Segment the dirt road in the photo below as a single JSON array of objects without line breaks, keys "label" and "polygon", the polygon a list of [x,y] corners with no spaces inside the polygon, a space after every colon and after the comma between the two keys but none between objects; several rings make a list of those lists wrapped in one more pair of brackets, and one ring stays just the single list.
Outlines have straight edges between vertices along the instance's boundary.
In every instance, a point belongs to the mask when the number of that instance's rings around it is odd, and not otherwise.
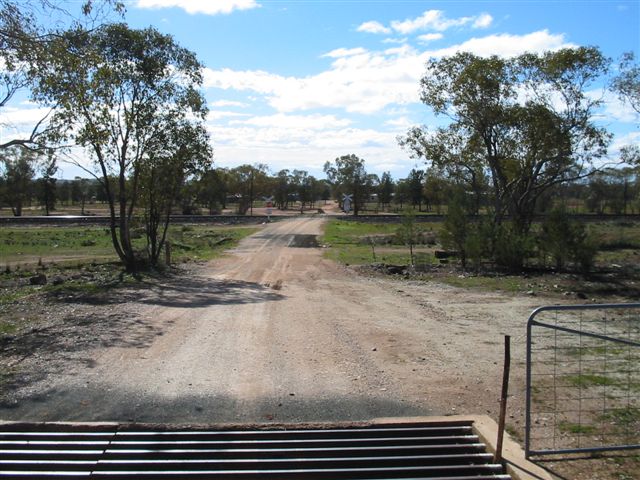
[{"label": "dirt road", "polygon": [[[315,236],[321,233],[323,218],[307,217],[276,222],[243,241],[231,255],[207,265],[196,275],[177,284],[168,283],[96,306],[96,315],[105,315],[112,324],[107,331],[89,326],[53,333],[69,337],[68,345],[36,353],[36,360],[26,359],[21,365],[42,369],[38,381],[16,386],[11,401],[0,406],[0,418],[48,421],[77,420],[105,420],[184,423],[345,420],[362,420],[376,417],[458,413],[497,413],[503,334],[513,335],[512,422],[521,422],[525,322],[529,311],[537,305],[535,298],[476,293],[435,284],[421,284],[363,277],[322,257],[322,249],[315,246]],[[110,319],[109,310],[125,309],[127,316]]]}]

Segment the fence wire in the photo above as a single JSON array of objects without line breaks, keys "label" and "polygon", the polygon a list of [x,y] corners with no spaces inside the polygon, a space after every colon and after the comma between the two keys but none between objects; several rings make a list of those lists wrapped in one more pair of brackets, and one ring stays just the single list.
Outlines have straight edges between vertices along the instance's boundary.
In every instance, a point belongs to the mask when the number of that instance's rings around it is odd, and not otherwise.
[{"label": "fence wire", "polygon": [[596,305],[543,307],[533,312],[528,321],[527,355],[527,403],[525,439],[526,456],[559,453],[571,453],[640,448],[640,304]]}]

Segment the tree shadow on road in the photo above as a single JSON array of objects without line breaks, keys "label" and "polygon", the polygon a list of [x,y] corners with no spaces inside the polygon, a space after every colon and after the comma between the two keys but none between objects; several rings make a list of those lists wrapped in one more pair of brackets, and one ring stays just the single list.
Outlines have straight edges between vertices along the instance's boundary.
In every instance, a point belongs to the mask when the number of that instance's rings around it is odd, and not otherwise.
[{"label": "tree shadow on road", "polygon": [[[147,315],[142,315],[140,307],[153,306],[191,309],[208,307],[216,305],[236,305],[283,300],[284,296],[263,285],[236,280],[226,281],[197,276],[175,276],[152,278],[132,284],[110,285],[97,291],[79,294],[61,289],[49,294],[47,299],[55,301],[47,306],[49,313],[29,330],[16,335],[0,336],[0,403],[20,389],[44,382],[49,376],[64,373],[71,367],[93,368],[95,364],[92,351],[101,348],[129,348],[144,349],[149,347],[157,337],[162,335],[172,320],[161,323]],[[24,308],[39,308],[38,304]]]},{"label": "tree shadow on road", "polygon": [[433,415],[433,411],[408,401],[389,396],[375,395],[368,396],[358,395],[348,396],[328,392],[321,398],[301,394],[294,397],[285,392],[280,395],[249,399],[237,398],[222,393],[204,392],[200,394],[185,392],[175,398],[161,395],[123,390],[113,386],[108,389],[96,385],[91,388],[50,389],[24,399],[13,407],[0,403],[0,417],[6,420],[38,422],[46,421],[119,422],[123,423],[132,422],[164,424],[262,423],[277,422],[356,422],[385,417],[399,417]]},{"label": "tree shadow on road", "polygon": [[151,286],[144,296],[139,301],[146,304],[182,308],[201,308],[216,305],[230,305],[249,304],[282,300],[284,296],[263,285],[256,283],[237,280],[222,280],[199,277],[193,277],[188,279],[180,279],[179,281]]},{"label": "tree shadow on road", "polygon": [[155,338],[163,334],[163,325],[156,325],[136,313],[90,306],[75,308],[54,321],[48,322],[17,336],[5,336],[0,338],[0,372],[4,373],[1,379],[2,389],[0,396],[0,403],[3,403],[18,390],[46,380],[48,376],[63,373],[71,366],[94,368],[95,364],[91,351],[97,348],[110,347],[144,349],[151,345]]},{"label": "tree shadow on road", "polygon": [[275,292],[270,288],[257,283],[237,280],[225,280],[213,279],[201,276],[192,276],[188,277],[176,276],[157,281],[144,280],[136,283],[108,289],[100,292],[71,297],[59,296],[58,301],[70,303],[79,303],[93,305],[106,305],[131,303],[178,308],[204,308],[215,305],[232,305],[249,304],[282,300],[285,296]]}]

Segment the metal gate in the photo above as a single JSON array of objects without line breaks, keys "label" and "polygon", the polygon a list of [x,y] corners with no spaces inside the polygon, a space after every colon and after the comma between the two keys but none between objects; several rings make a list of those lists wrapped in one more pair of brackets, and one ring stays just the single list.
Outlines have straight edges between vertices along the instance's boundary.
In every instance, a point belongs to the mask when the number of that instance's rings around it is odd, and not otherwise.
[{"label": "metal gate", "polygon": [[537,309],[530,315],[527,326],[525,456],[634,449],[640,448],[640,303],[628,304],[575,305],[569,306],[546,306]]}]

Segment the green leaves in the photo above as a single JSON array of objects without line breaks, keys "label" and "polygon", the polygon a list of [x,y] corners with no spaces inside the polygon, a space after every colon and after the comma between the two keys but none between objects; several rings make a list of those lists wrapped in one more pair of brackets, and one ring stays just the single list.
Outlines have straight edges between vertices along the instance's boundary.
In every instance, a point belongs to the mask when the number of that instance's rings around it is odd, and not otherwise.
[{"label": "green leaves", "polygon": [[617,93],[621,100],[629,104],[636,112],[640,114],[640,67],[635,61],[635,57],[633,52],[627,52],[622,57],[619,64],[619,74],[613,79],[612,86],[613,90]]},{"label": "green leaves", "polygon": [[41,100],[59,105],[52,121],[66,139],[88,148],[94,159],[110,204],[112,237],[116,251],[129,270],[135,269],[136,256],[131,241],[130,224],[137,202],[143,199],[148,223],[148,238],[152,239],[151,258],[156,261],[163,243],[166,226],[162,235],[157,235],[162,219],[167,218],[179,190],[186,178],[206,169],[210,163],[212,154],[208,135],[202,123],[207,111],[204,99],[198,90],[201,80],[201,65],[193,53],[175,43],[171,36],[162,34],[153,28],[135,30],[122,23],[113,23],[88,31],[82,30],[61,35],[54,43],[46,70],[41,74],[41,81],[36,91]]},{"label": "green leaves", "polygon": [[353,195],[353,210],[355,215],[359,215],[358,214],[367,194],[372,186],[372,179],[367,174],[365,167],[365,161],[354,154],[349,154],[336,158],[333,164],[330,161],[325,163],[324,170],[330,183],[334,185],[334,193],[340,197],[342,194]]},{"label": "green leaves", "polygon": [[505,216],[509,214],[520,233],[528,232],[537,200],[546,190],[560,183],[578,179],[590,174],[592,161],[605,155],[611,137],[606,130],[594,124],[592,117],[600,102],[586,95],[587,89],[608,70],[609,61],[596,47],[583,47],[549,52],[541,55],[527,54],[509,59],[494,56],[486,58],[464,53],[428,62],[426,74],[421,81],[421,100],[436,113],[451,118],[449,125],[431,132],[415,127],[400,141],[401,145],[456,180],[464,181],[479,196],[477,189],[485,173],[490,175],[491,196],[496,224],[500,224]]}]

